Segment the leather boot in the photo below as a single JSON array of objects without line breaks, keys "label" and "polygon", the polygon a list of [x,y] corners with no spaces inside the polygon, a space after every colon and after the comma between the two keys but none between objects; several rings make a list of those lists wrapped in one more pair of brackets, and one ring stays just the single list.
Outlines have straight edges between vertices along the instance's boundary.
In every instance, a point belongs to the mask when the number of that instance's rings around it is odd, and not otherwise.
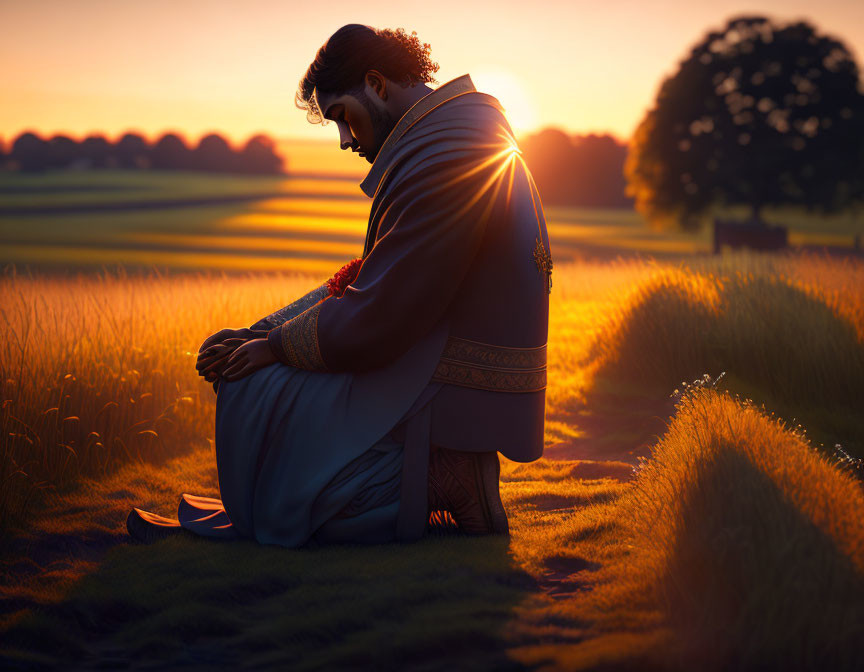
[{"label": "leather boot", "polygon": [[449,512],[461,531],[471,535],[494,534],[509,534],[508,522],[499,491],[500,465],[497,452],[474,452],[451,450],[432,444],[430,448],[428,487],[428,503],[430,512],[441,510]]}]

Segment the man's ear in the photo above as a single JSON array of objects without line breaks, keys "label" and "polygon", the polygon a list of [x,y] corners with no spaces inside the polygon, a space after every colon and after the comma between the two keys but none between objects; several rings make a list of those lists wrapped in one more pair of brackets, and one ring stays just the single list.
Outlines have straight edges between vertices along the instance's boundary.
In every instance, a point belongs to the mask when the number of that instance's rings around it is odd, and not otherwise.
[{"label": "man's ear", "polygon": [[371,87],[382,100],[386,101],[388,97],[386,78],[377,70],[370,70],[366,73],[365,80],[366,84]]}]

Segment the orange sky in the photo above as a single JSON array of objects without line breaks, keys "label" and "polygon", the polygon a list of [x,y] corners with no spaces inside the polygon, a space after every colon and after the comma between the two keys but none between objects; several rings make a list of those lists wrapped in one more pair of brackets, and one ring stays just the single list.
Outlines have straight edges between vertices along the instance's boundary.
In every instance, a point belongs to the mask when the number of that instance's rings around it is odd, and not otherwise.
[{"label": "orange sky", "polygon": [[499,97],[517,133],[553,125],[575,132],[608,131],[627,139],[651,101],[662,76],[669,73],[706,29],[719,28],[728,17],[740,13],[764,13],[780,18],[807,18],[851,47],[861,64],[864,53],[864,2],[847,0],[766,0],[755,2],[688,0],[576,0],[548,2],[454,0],[382,2],[308,2],[265,0],[149,0],[143,3],[112,0],[0,0],[0,139],[7,141],[24,129],[80,135],[99,130],[113,136],[131,128],[151,137],[170,128],[194,138],[215,129],[238,141],[259,130],[275,136],[337,141],[335,126],[310,125],[292,103],[296,85],[317,49],[338,26],[354,22],[380,27],[404,27],[432,45],[432,56],[440,65],[439,84],[468,72],[479,89]]}]

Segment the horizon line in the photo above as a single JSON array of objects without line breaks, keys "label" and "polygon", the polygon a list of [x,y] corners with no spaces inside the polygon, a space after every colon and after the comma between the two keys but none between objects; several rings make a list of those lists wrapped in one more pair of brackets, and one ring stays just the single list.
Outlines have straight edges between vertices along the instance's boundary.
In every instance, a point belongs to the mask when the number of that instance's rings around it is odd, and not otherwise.
[{"label": "horizon line", "polygon": [[[8,151],[15,139],[26,133],[32,133],[45,140],[59,136],[63,136],[79,142],[93,136],[101,136],[110,142],[118,142],[125,134],[133,134],[141,136],[149,143],[154,143],[167,134],[174,134],[180,137],[190,146],[198,142],[207,135],[215,134],[220,136],[231,146],[241,146],[254,136],[263,135],[268,137],[278,144],[293,142],[307,144],[333,144],[333,139],[318,139],[305,136],[279,135],[265,131],[255,131],[244,134],[238,139],[237,135],[229,132],[212,129],[195,133],[183,132],[167,126],[164,130],[150,133],[131,127],[121,131],[112,132],[101,130],[93,130],[77,133],[61,130],[45,131],[30,127],[25,127],[10,134],[0,131],[0,150]],[[609,136],[622,144],[628,144],[630,140],[610,130],[593,129],[589,130],[573,130],[554,124],[520,132],[513,131],[517,138],[529,137],[544,131],[554,130],[562,132],[569,137],[602,136]]]}]

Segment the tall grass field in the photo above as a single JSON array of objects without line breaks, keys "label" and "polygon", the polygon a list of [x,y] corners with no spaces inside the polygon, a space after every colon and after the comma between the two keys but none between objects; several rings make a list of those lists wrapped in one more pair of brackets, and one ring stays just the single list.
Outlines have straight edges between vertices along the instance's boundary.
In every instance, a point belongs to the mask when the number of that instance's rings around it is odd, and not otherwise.
[{"label": "tall grass field", "polygon": [[[765,257],[740,255],[667,264],[646,260],[556,265],[550,320],[546,451],[573,459],[502,465],[502,491],[514,531],[508,549],[497,549],[495,567],[487,567],[490,540],[444,540],[440,553],[464,560],[480,583],[461,606],[467,619],[496,599],[489,581],[504,581],[507,608],[477,625],[512,664],[576,669],[639,660],[663,669],[805,669],[829,659],[833,669],[853,669],[860,662],[864,569],[864,503],[859,482],[835,465],[830,454],[835,442],[861,455],[864,354],[864,266],[817,256]],[[8,271],[2,279],[3,369],[2,510],[4,540],[68,536],[98,524],[121,536],[123,510],[148,501],[166,514],[179,491],[213,491],[212,444],[215,394],[193,369],[199,343],[222,326],[245,326],[321,282],[325,276],[304,274],[108,273],[61,277]],[[83,643],[95,636],[125,638],[144,650],[171,629],[162,603],[153,604],[133,567],[144,550],[121,546],[90,580],[93,566],[35,587],[25,581],[3,590],[26,607],[6,615],[18,656],[31,656],[37,639],[54,637],[63,655],[94,655]],[[258,570],[228,571],[235,550],[207,550],[214,581],[280,583],[286,570],[265,561],[273,551],[263,550]],[[205,609],[202,631],[169,635],[169,652],[224,626],[241,638],[262,636]],[[640,458],[629,450],[640,438],[641,425],[622,428],[622,419],[643,415],[667,409],[670,420],[646,440],[653,447]],[[316,559],[300,554],[295,571],[320,561],[333,572],[321,581],[351,581],[347,552],[322,549]],[[691,389],[676,403],[668,397],[683,382],[723,371],[730,391]],[[201,545],[166,547],[163,571],[177,571]],[[394,552],[419,572],[436,570],[420,546]],[[306,652],[302,637],[285,647],[268,634],[276,661]],[[118,599],[150,625],[142,630],[112,616]],[[422,647],[422,624],[406,617],[406,646]],[[188,606],[201,597],[192,585],[179,585],[169,593]],[[70,632],[61,613],[70,606],[84,615]],[[333,608],[317,602],[307,606],[325,622]],[[605,459],[585,445],[594,438],[610,447]],[[449,599],[429,587],[427,598],[445,610]],[[368,645],[375,635],[357,621],[357,637]],[[328,655],[337,663],[354,650],[337,646]],[[301,624],[282,619],[279,632],[295,631]],[[358,548],[358,559],[386,552]],[[259,617],[276,605],[261,603]]]},{"label": "tall grass field", "polygon": [[27,669],[148,666],[162,668],[629,670],[859,670],[864,662],[864,494],[860,480],[836,450],[864,458],[864,261],[811,253],[705,255],[708,237],[649,232],[628,213],[547,209],[555,265],[550,310],[545,458],[526,465],[502,460],[501,493],[512,525],[510,539],[431,535],[414,544],[283,549],[179,537],[147,547],[129,544],[123,522],[131,505],[171,515],[181,492],[218,495],[213,444],[215,394],[193,369],[199,344],[219,328],[246,326],[319,285],[362,247],[364,204],[340,181],[235,182],[227,194],[267,193],[267,198],[245,204],[179,204],[220,193],[213,178],[137,183],[100,175],[111,208],[130,199],[175,199],[161,210],[74,210],[94,205],[93,189],[74,176],[45,177],[50,198],[23,193],[0,201],[18,214],[0,215],[6,267],[0,279],[0,424],[0,666]]}]

